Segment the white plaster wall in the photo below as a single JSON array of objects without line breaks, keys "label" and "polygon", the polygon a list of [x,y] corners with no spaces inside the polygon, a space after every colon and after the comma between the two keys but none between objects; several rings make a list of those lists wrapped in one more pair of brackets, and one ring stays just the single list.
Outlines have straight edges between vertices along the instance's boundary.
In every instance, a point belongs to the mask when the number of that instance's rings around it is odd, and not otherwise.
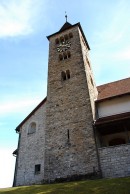
[{"label": "white plaster wall", "polygon": [[124,96],[122,97],[118,97],[113,99],[102,101],[104,102],[100,102],[97,104],[98,110],[98,114],[99,118],[112,115],[118,114],[126,112],[130,112],[130,96]]},{"label": "white plaster wall", "polygon": [[[46,103],[44,103],[22,126],[20,131],[21,133],[20,143],[19,147],[18,162],[16,178],[16,186],[23,185],[37,184],[42,182],[44,178],[44,159],[45,139],[45,135],[46,107]],[[31,134],[28,134],[28,130],[29,124],[32,122],[36,122],[37,128],[36,127],[36,132]],[[41,164],[41,173],[37,174],[35,174],[35,165],[38,165],[36,164]]]}]

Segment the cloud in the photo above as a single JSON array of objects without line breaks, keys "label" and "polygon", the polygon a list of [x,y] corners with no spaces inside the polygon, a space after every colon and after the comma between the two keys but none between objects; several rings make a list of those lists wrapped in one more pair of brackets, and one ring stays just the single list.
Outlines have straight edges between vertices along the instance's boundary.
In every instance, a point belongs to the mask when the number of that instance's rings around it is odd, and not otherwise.
[{"label": "cloud", "polygon": [[38,98],[34,99],[30,98],[31,99],[27,98],[29,99],[25,98],[26,99],[21,98],[23,99],[15,99],[12,101],[13,100],[1,102],[0,105],[0,115],[6,115],[14,113],[16,114],[17,113],[24,113],[32,110],[36,106],[40,103],[40,99]]},{"label": "cloud", "polygon": [[[125,41],[128,45],[128,42],[126,42],[127,36],[129,39],[130,27],[129,29],[130,23],[130,17],[129,6],[126,0],[120,0],[118,3],[118,4],[113,5],[113,8],[111,8],[111,11],[108,16],[106,10],[106,19],[103,18],[99,20],[99,21],[104,23],[103,24],[98,32],[98,29],[95,33],[95,37],[97,37],[97,41],[98,40],[95,46],[96,47],[109,47],[114,44],[122,45],[121,44]],[[108,10],[110,11],[109,8]],[[103,15],[101,16],[103,17]]]},{"label": "cloud", "polygon": [[122,60],[130,60],[130,48],[129,48],[122,50],[115,55],[113,56],[117,59]]},{"label": "cloud", "polygon": [[34,30],[34,23],[36,19],[36,16],[39,17],[39,11],[41,8],[41,1],[33,0],[18,0],[9,0],[3,1],[4,0],[0,1],[0,37],[10,37],[22,35],[26,35],[32,33]]},{"label": "cloud", "polygon": [[[96,80],[98,84],[102,84],[102,83],[111,81],[113,79],[121,79],[124,77],[128,77],[129,68],[130,52],[130,45],[129,47],[130,38],[129,33],[130,35],[130,27],[129,29],[130,23],[130,22],[129,1],[121,0],[111,6],[111,9],[104,10],[106,11],[102,13],[100,13],[100,18],[97,18],[97,22],[99,25],[97,29],[96,29],[94,33],[95,39],[93,38],[92,44],[91,48],[93,48],[92,59],[93,68],[95,73]],[[124,68],[124,64],[125,66],[127,68]],[[104,17],[105,15],[105,19],[104,21]]]},{"label": "cloud", "polygon": [[13,146],[12,148],[0,148],[0,157],[1,155],[0,162],[0,173],[1,171],[0,176],[0,188],[11,187],[13,182],[14,171],[15,163],[15,159],[12,155],[12,153],[16,148],[14,150]]}]

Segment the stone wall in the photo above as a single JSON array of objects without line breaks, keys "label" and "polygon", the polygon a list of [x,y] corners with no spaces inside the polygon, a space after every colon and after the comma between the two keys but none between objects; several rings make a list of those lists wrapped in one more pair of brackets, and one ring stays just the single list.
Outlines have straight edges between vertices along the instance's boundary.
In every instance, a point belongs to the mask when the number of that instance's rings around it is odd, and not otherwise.
[{"label": "stone wall", "polygon": [[[55,35],[50,38],[49,56],[48,79],[48,86],[46,119],[45,144],[46,148],[45,153],[45,180],[52,180],[68,177],[66,176],[81,175],[86,174],[93,173],[93,169],[98,170],[98,165],[95,142],[94,137],[92,124],[93,122],[93,117],[91,104],[90,95],[88,84],[86,76],[87,76],[83,59],[82,46],[80,41],[80,37],[79,30],[78,26],[74,26],[68,30]],[[70,58],[60,61],[59,58],[59,54],[62,54],[57,52],[57,46],[55,40],[70,33],[74,36],[68,41],[71,41],[71,47],[69,50],[71,54]],[[70,79],[63,81],[61,78],[61,72],[66,70],[70,70]],[[88,51],[86,47],[86,54]],[[69,132],[69,138],[67,137]]]},{"label": "stone wall", "polygon": [[99,147],[100,164],[101,164],[102,174],[104,178],[113,177],[121,177],[130,176],[130,144],[125,144],[123,145],[115,146],[100,148]]},{"label": "stone wall", "polygon": [[[44,136],[45,128],[45,123],[46,107],[46,103],[44,103],[28,120],[24,123],[20,130],[20,140],[18,154],[17,164],[17,168],[15,177],[16,183],[15,181],[15,186],[37,184],[42,182],[44,178],[44,158],[45,138],[45,134]],[[31,122],[35,122],[36,124],[36,132],[31,134],[28,134],[28,129]],[[35,174],[35,165],[36,165],[39,164],[41,165],[41,169],[39,173],[37,174]]]},{"label": "stone wall", "polygon": [[79,29],[80,39],[80,40],[82,52],[84,64],[86,74],[86,78],[88,85],[89,95],[90,97],[91,107],[93,115],[93,120],[97,119],[96,118],[96,114],[95,111],[96,113],[95,106],[95,101],[97,98],[98,93],[96,85],[94,78],[94,77],[91,64],[89,55],[89,51],[86,47],[86,45],[83,37],[81,32],[80,31]]}]

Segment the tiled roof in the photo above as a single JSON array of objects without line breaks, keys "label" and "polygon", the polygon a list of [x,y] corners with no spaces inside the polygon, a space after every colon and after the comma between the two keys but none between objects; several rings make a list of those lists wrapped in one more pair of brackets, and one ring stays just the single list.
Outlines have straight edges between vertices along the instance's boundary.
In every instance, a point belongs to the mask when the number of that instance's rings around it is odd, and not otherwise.
[{"label": "tiled roof", "polygon": [[127,79],[124,79],[117,81],[105,84],[97,87],[98,92],[98,96],[97,101],[101,101],[106,99],[111,98],[118,96],[120,96],[126,94],[130,94],[130,78],[125,78]]}]

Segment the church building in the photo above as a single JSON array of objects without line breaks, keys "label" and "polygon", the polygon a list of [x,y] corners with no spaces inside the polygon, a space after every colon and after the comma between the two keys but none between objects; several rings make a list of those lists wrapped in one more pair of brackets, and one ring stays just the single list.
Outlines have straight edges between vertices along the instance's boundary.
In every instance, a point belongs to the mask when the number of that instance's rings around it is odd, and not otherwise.
[{"label": "church building", "polygon": [[97,87],[95,83],[90,61],[89,56],[89,52],[90,48],[80,23],[72,25],[66,21],[66,22],[59,31],[47,37],[49,42],[48,76],[47,85],[47,97],[17,126],[16,131],[19,134],[18,147],[13,153],[16,157],[16,161],[13,186],[27,185],[36,184],[65,181],[66,180],[76,180],[84,178],[101,178],[130,176],[130,78],[125,79],[102,85]]}]

